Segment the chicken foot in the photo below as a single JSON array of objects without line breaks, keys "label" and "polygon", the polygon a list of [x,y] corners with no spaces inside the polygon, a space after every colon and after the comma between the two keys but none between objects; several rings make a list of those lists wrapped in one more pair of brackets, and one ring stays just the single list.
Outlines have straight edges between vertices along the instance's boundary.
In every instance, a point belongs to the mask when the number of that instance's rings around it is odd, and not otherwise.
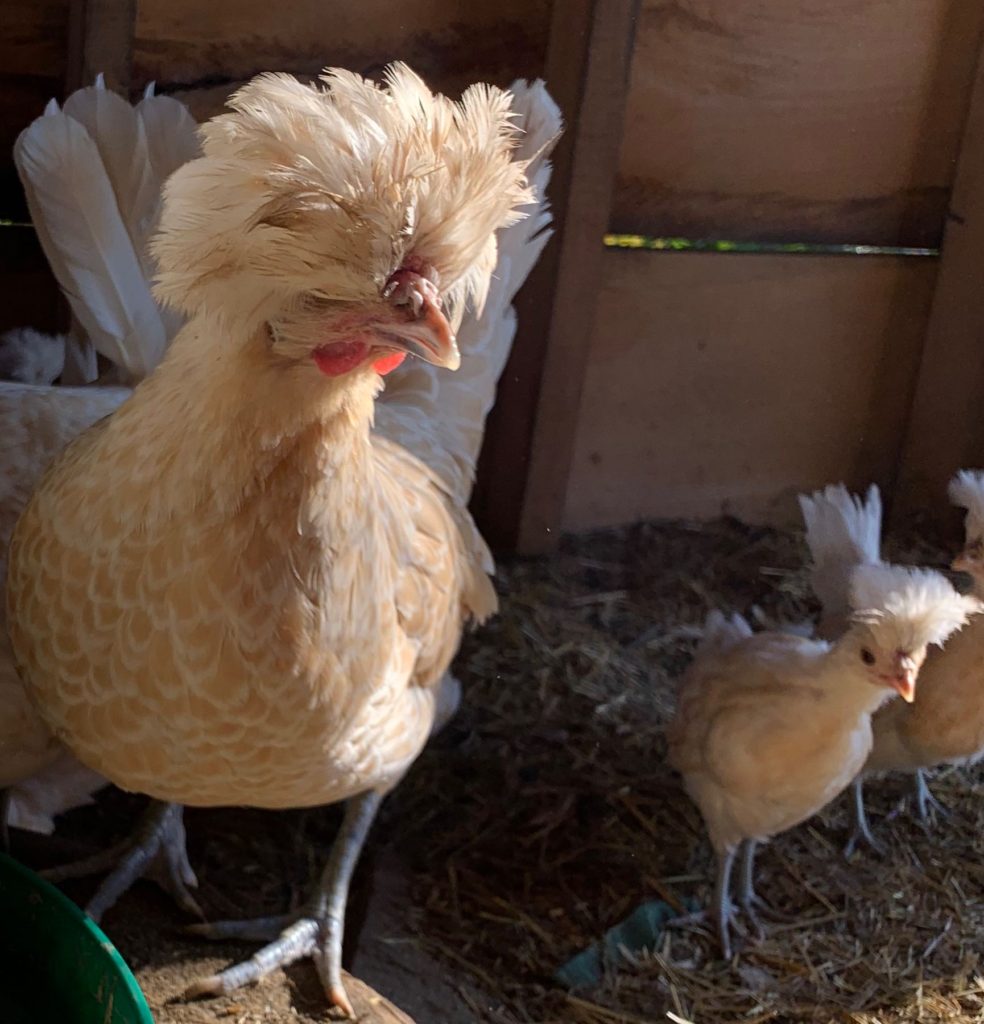
[{"label": "chicken foot", "polygon": [[187,857],[182,805],[159,802],[151,802],[133,834],[122,842],[90,857],[41,872],[42,877],[55,882],[111,871],[84,909],[96,923],[140,877],[150,877],[170,894],[181,909],[200,918],[204,915],[188,888],[197,887],[197,879]]},{"label": "chicken foot", "polygon": [[754,839],[747,839],[742,843],[739,870],[738,903],[760,940],[765,935],[759,916],[776,922],[789,923],[795,919],[778,911],[755,892],[754,885],[754,864],[758,841]]},{"label": "chicken foot", "polygon": [[949,809],[936,798],[927,784],[925,778],[925,772],[921,769],[917,769],[914,776],[914,796],[917,816],[922,823],[928,827],[931,822],[932,814],[945,818],[949,816]]},{"label": "chicken foot", "polygon": [[[352,1018],[354,1012],[341,980],[342,941],[346,906],[351,878],[373,821],[382,801],[382,794],[372,791],[353,798],[347,803],[343,823],[334,844],[317,893],[307,908],[295,917],[275,940],[245,961],[196,982],[185,991],[186,998],[225,994],[258,981],[271,971],[306,957],[312,957],[329,1000]],[[272,930],[291,920],[288,916],[241,921],[224,921],[193,926],[187,929],[195,934],[214,939],[265,937]]]},{"label": "chicken foot", "polygon": [[865,843],[873,852],[880,856],[885,856],[887,850],[873,835],[870,829],[864,804],[863,785],[863,778],[859,775],[852,784],[851,789],[853,828],[843,851],[843,855],[847,860],[852,856],[861,842]]}]

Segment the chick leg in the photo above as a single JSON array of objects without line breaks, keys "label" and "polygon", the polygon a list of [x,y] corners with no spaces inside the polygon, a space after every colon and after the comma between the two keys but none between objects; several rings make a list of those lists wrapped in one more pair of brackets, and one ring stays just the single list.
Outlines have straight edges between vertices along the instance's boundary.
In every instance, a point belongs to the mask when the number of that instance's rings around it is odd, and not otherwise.
[{"label": "chick leg", "polygon": [[[372,823],[383,799],[379,792],[369,792],[353,798],[347,804],[344,819],[315,898],[305,911],[270,944],[264,947],[249,960],[194,983],[185,993],[186,998],[224,994],[257,981],[272,970],[308,956],[313,958],[329,1000],[352,1018],[354,1012],[341,981],[342,942],[346,904],[352,875]],[[212,938],[251,937],[268,928],[274,919],[263,919],[257,929],[257,922],[223,922],[192,927],[195,933]]]},{"label": "chick leg", "polygon": [[202,918],[203,913],[188,889],[199,884],[187,858],[183,811],[180,805],[152,801],[132,836],[117,845],[85,859],[41,872],[43,878],[53,882],[110,871],[86,907],[86,911],[96,922],[142,875],[155,879],[184,911]]},{"label": "chick leg", "polygon": [[730,960],[732,956],[732,948],[730,936],[730,929],[733,910],[730,898],[730,882],[736,851],[733,847],[717,854],[717,873],[713,897],[713,909],[715,925],[724,959]]},{"label": "chick leg", "polygon": [[919,819],[924,825],[929,825],[932,813],[943,817],[948,817],[949,811],[933,794],[926,783],[925,774],[921,768],[915,771],[914,782],[914,793],[916,804],[916,812]]},{"label": "chick leg", "polygon": [[742,843],[739,873],[739,903],[758,938],[762,938],[764,934],[762,926],[756,911],[757,905],[762,903],[754,889],[754,862],[757,845],[755,839],[747,839]]},{"label": "chick leg", "polygon": [[790,922],[794,920],[791,916],[778,912],[754,890],[754,862],[757,849],[757,840],[747,839],[742,843],[739,876],[739,904],[760,939],[764,934],[759,916],[778,922]]},{"label": "chick leg", "polygon": [[874,852],[880,856],[884,856],[886,852],[885,848],[879,841],[874,838],[869,826],[864,804],[863,787],[863,778],[859,775],[854,781],[851,788],[853,817],[853,828],[843,852],[844,858],[850,858],[862,840]]}]

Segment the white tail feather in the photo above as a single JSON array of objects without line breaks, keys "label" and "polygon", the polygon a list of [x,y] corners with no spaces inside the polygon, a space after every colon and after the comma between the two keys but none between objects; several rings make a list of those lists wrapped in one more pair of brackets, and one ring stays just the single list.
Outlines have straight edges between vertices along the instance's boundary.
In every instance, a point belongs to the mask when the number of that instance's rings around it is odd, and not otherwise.
[{"label": "white tail feather", "polygon": [[[96,85],[73,93],[60,111],[55,101],[18,138],[13,152],[39,240],[78,321],[95,349],[119,368],[124,379],[135,382],[153,371],[182,322],[177,313],[162,311],[149,290],[155,270],[147,245],[157,222],[164,180],[173,170],[199,153],[195,123],[183,105],[168,97],[146,96],[136,108],[104,87],[100,75]],[[69,357],[71,384],[90,381],[94,355],[83,342]]]},{"label": "white tail feather", "polygon": [[812,558],[811,585],[823,608],[823,614],[819,634],[827,639],[837,635],[845,628],[850,615],[849,595],[851,572],[857,565],[880,565],[882,506],[878,487],[871,484],[863,501],[849,492],[843,485],[833,485],[809,495],[800,495],[799,499],[806,529],[806,541]]},{"label": "white tail feather", "polygon": [[32,218],[51,267],[80,323],[98,351],[134,378],[143,378],[158,361],[165,347],[164,328],[133,246],[121,220],[115,196],[95,144],[83,126],[61,112],[39,118],[20,135],[15,146],[14,157],[23,182]]},{"label": "white tail feather", "polygon": [[547,158],[561,130],[561,115],[541,81],[513,83],[511,90],[517,125],[525,131],[516,158],[531,160],[527,173],[538,202],[524,210],[530,216],[498,232],[498,260],[481,317],[468,310],[457,334],[462,360],[460,368],[453,374],[417,360],[409,361],[387,379],[386,389],[376,408],[375,430],[413,452],[441,477],[455,501],[465,507],[471,492],[487,414],[494,403],[496,386],[510,352],[517,322],[512,303],[550,236],[551,215],[544,196],[552,168]]}]

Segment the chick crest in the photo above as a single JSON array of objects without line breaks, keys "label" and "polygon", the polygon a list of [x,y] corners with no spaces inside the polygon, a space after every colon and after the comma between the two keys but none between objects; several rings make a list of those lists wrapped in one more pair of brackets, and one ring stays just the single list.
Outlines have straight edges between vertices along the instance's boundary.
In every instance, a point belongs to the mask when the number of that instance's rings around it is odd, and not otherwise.
[{"label": "chick crest", "polygon": [[852,621],[866,626],[878,645],[885,651],[899,650],[912,651],[935,645],[942,646],[949,636],[966,625],[970,617],[984,610],[984,604],[976,598],[959,594],[942,574],[929,570],[886,565],[861,565],[852,572],[850,583],[850,603],[853,610]]},{"label": "chick crest", "polygon": [[410,258],[436,271],[451,324],[457,326],[469,299],[480,313],[497,259],[496,230],[518,222],[534,197],[526,178],[527,161],[513,159],[518,139],[508,93],[488,85],[472,85],[458,103],[432,91],[406,66],[397,62],[387,68],[382,86],[339,68],[326,71],[318,84],[306,85],[285,74],[262,74],[230,97],[231,112],[215,118],[201,129],[203,156],[179,169],[168,182],[154,254],[159,264],[156,296],[189,315],[204,312],[229,316],[231,309],[262,320],[273,309],[304,302],[365,303],[378,300],[391,274]]}]

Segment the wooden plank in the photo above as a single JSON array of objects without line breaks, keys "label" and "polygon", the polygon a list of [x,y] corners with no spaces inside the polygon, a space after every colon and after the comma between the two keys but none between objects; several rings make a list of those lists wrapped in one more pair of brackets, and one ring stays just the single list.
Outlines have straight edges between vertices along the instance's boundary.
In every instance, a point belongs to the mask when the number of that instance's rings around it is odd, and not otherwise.
[{"label": "wooden plank", "polygon": [[943,517],[946,510],[946,484],[956,469],[984,467],[984,288],[981,269],[984,264],[984,55],[978,62],[972,103],[967,117],[946,229],[938,281],[926,336],[915,397],[900,464],[896,516],[924,509]]},{"label": "wooden plank", "polygon": [[473,504],[480,525],[494,547],[530,552],[548,549],[558,538],[582,377],[588,345],[603,231],[607,223],[638,0],[582,0],[555,4],[545,77],[565,117],[566,133],[555,153],[550,195],[558,230],[518,299],[519,326],[513,352],[499,386],[499,397],[489,421],[479,469],[479,483]]},{"label": "wooden plank", "polygon": [[888,485],[898,452],[934,285],[936,260],[930,258],[665,254],[610,251],[606,256],[564,514],[564,528],[577,531],[653,517],[711,517],[728,513],[756,522],[797,523],[796,497],[798,491],[841,480],[857,488],[873,480]]},{"label": "wooden plank", "polygon": [[108,88],[128,94],[131,82],[134,31],[136,20],[137,0],[71,0],[66,88],[68,93],[93,82],[98,74],[103,74]]},{"label": "wooden plank", "polygon": [[1,228],[0,233],[0,332],[15,327],[30,326],[47,331],[64,330],[66,319],[60,292],[34,232],[28,228]]},{"label": "wooden plank", "polygon": [[0,22],[4,26],[0,37],[0,68],[4,76],[23,76],[61,80],[64,74],[66,57],[66,38],[68,14],[68,0],[0,0]]},{"label": "wooden plank", "polygon": [[984,5],[961,0],[651,0],[643,0],[612,221],[613,230],[691,237],[933,246],[939,241],[984,18]]},{"label": "wooden plank", "polygon": [[[134,83],[155,80],[163,91],[178,93],[200,119],[216,112],[231,89],[261,70],[282,70],[314,76],[325,66],[341,66],[372,75],[393,59],[405,60],[434,87],[453,93],[478,78],[505,85],[516,78],[537,76],[544,65],[551,0],[500,0],[494,5],[458,0],[363,0],[356,4],[325,4],[323,0],[292,0],[287,6],[262,0],[213,0],[205,5],[194,0],[140,0],[134,58]],[[193,95],[200,88],[208,91],[200,96]]]}]

